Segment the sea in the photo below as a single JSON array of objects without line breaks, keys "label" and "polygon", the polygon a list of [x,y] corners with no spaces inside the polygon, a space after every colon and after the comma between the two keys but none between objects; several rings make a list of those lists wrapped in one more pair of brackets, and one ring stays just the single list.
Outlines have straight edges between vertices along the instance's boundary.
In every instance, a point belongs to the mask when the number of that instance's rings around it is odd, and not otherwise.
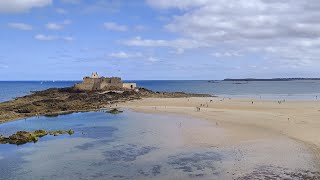
[{"label": "sea", "polygon": [[[320,95],[320,80],[305,80],[283,81],[235,81],[203,80],[138,80],[136,81],[125,81],[128,82],[136,82],[138,87],[143,87],[155,91],[177,92],[198,93],[214,95],[224,98],[248,98],[274,100],[317,100]],[[30,94],[33,91],[37,91],[52,88],[68,87],[81,81],[0,81],[0,102],[11,100],[18,97]]]},{"label": "sea", "polygon": [[[123,109],[123,113],[115,115],[102,111],[94,112],[76,113],[54,117],[48,117],[42,116],[23,119],[0,124],[0,135],[9,136],[19,131],[34,131],[40,129],[50,131],[71,129],[76,132],[72,135],[46,136],[41,138],[35,143],[29,143],[22,145],[0,144],[0,180],[70,179],[156,179],[267,179],[276,177],[280,179],[298,179],[302,177],[308,178],[317,174],[314,163],[312,153],[302,145],[289,138],[279,138],[265,142],[255,142],[248,145],[225,147],[217,147],[191,143],[198,133],[193,130],[205,130],[209,128],[214,137],[224,137],[224,130],[215,124],[207,121],[190,117],[166,114],[150,114],[133,111],[129,109]],[[292,81],[270,82],[246,82],[212,81],[204,80],[200,81],[129,81],[136,82],[138,86],[157,91],[178,91],[216,95],[220,97],[239,98],[288,99],[299,100],[308,100],[320,97],[320,81]],[[1,81],[0,86],[0,102],[6,101],[38,91],[50,88],[58,88],[71,86],[78,81]],[[291,154],[286,152],[289,146]]]}]

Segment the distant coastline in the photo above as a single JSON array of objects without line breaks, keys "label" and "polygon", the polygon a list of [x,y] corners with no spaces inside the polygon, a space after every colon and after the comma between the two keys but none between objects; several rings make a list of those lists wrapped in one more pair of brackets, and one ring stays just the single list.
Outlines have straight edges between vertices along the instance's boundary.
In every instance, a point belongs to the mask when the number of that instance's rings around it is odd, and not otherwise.
[{"label": "distant coastline", "polygon": [[222,80],[225,81],[289,81],[304,80],[320,80],[320,78],[278,78],[264,79],[248,78],[240,79],[236,79],[229,78]]}]

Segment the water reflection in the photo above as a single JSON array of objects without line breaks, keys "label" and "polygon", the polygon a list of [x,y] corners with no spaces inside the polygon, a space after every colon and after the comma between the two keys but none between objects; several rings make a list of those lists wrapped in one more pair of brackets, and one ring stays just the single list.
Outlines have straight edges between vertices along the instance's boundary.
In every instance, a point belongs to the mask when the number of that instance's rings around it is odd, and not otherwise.
[{"label": "water reflection", "polygon": [[174,169],[181,170],[184,172],[188,173],[189,176],[205,176],[204,172],[209,171],[210,174],[218,174],[217,167],[217,163],[222,161],[222,155],[216,152],[205,152],[203,153],[197,153],[183,154],[179,154],[175,156],[171,156],[170,155],[168,164],[172,166]]},{"label": "water reflection", "polygon": [[103,153],[106,158],[105,160],[109,162],[118,161],[124,161],[128,162],[130,161],[134,161],[138,158],[137,157],[145,155],[154,150],[158,148],[154,147],[148,146],[139,147],[138,145],[132,144],[129,144],[125,145],[121,145],[115,146],[110,150],[106,151]]}]

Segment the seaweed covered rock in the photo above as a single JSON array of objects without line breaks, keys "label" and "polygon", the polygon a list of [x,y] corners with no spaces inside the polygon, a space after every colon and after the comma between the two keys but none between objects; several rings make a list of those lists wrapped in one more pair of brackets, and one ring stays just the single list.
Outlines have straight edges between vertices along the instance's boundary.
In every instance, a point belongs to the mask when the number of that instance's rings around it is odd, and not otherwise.
[{"label": "seaweed covered rock", "polygon": [[118,108],[113,108],[115,109],[112,109],[108,111],[106,111],[107,113],[114,114],[118,114],[124,112],[120,110],[116,109]]},{"label": "seaweed covered rock", "polygon": [[47,135],[49,133],[47,131],[43,130],[36,130],[33,134],[37,137],[42,137]]},{"label": "seaweed covered rock", "polygon": [[68,134],[70,135],[74,134],[74,130],[70,130],[72,129],[68,130],[58,130],[51,132],[50,131],[50,135],[57,136],[61,134]]},{"label": "seaweed covered rock", "polygon": [[0,135],[0,144],[8,144],[6,143],[20,145],[25,144],[30,142],[34,142],[34,143],[38,141],[38,137],[39,138],[43,137],[49,134],[52,135],[56,136],[60,134],[67,134],[71,135],[74,134],[74,130],[70,130],[59,130],[51,132],[48,132],[44,130],[37,130],[33,132],[19,131],[16,133],[8,137],[3,137],[5,136]]},{"label": "seaweed covered rock", "polygon": [[15,144],[19,145],[24,144],[30,142],[34,142],[34,143],[38,141],[37,133],[28,132],[24,131],[18,131],[17,133],[12,135],[7,138],[6,137],[7,143],[11,144]]}]

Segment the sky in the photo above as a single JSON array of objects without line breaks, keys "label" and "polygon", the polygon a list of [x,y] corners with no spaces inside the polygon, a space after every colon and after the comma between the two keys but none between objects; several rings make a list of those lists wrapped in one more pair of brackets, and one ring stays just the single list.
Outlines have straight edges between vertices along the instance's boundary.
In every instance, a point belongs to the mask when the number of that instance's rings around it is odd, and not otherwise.
[{"label": "sky", "polygon": [[118,76],[128,80],[189,80],[239,78],[311,77],[319,77],[320,59],[320,4],[319,0],[171,0],[0,0],[0,80],[79,80],[84,76],[96,72],[104,76]]}]

